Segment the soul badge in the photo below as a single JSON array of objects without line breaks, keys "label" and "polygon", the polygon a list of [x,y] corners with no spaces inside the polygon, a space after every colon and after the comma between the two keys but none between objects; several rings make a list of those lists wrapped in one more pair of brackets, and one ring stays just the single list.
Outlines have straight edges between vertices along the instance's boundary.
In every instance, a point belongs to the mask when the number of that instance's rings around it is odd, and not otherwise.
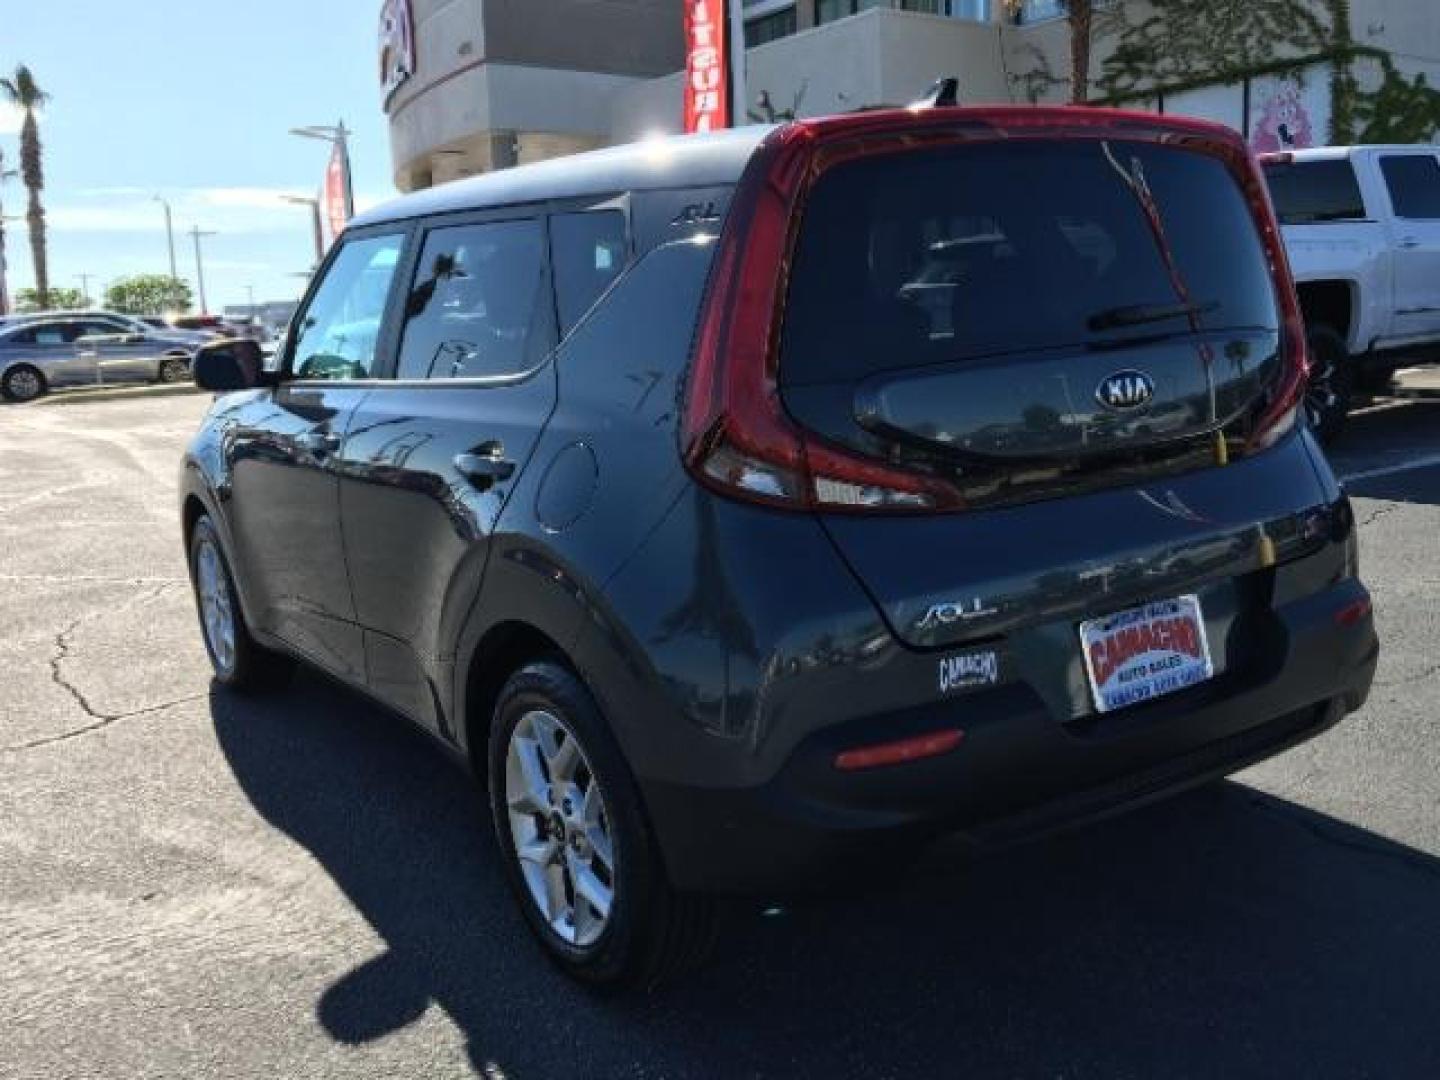
[{"label": "soul badge", "polygon": [[938,665],[939,690],[943,695],[957,690],[996,685],[999,678],[998,652],[992,650],[939,659]]}]

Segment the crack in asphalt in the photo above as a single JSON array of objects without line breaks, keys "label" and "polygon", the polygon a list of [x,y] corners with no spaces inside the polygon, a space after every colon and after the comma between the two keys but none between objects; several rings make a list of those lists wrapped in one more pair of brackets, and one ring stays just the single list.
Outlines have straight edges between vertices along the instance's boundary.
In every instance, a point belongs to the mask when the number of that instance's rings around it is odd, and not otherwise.
[{"label": "crack in asphalt", "polygon": [[185,579],[177,577],[117,577],[98,575],[16,574],[0,573],[0,583],[70,584],[75,583],[89,584],[140,585],[160,584],[167,586],[185,583]]},{"label": "crack in asphalt", "polygon": [[91,712],[88,706],[84,704],[82,696],[66,683],[61,683],[94,719],[93,723],[58,734],[10,746],[0,747],[0,754],[17,754],[72,740],[104,729],[118,722],[163,711],[177,706],[208,697],[208,692],[191,694],[162,703],[116,714],[102,714]]},{"label": "crack in asphalt", "polygon": [[1440,664],[1434,664],[1415,674],[1395,679],[1376,679],[1375,686],[1388,688],[1408,686],[1424,682],[1435,676],[1440,674]]},{"label": "crack in asphalt", "polygon": [[0,748],[0,754],[15,754],[71,740],[101,730],[121,721],[157,712],[206,697],[208,692],[191,694],[167,701],[117,713],[105,713],[95,706],[81,689],[64,674],[63,665],[71,656],[71,638],[82,625],[125,608],[139,606],[157,599],[179,581],[175,579],[149,579],[161,582],[157,586],[120,607],[77,617],[54,636],[53,653],[48,662],[52,682],[66,693],[92,722],[58,734]]},{"label": "crack in asphalt", "polygon": [[1362,529],[1372,525],[1380,519],[1389,515],[1400,509],[1403,504],[1396,502],[1382,504],[1367,517],[1359,521],[1358,527]]}]

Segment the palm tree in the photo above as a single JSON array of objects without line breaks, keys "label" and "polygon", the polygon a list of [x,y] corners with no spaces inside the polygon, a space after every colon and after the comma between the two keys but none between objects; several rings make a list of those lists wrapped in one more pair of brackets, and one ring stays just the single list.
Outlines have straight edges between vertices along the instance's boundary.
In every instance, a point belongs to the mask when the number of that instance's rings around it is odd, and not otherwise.
[{"label": "palm tree", "polygon": [[[1071,104],[1086,104],[1089,97],[1090,74],[1096,11],[1096,0],[1061,0],[1061,6],[1069,19],[1070,70]],[[1006,9],[1012,17],[1018,17],[1025,0],[1005,0]]]},{"label": "palm tree", "polygon": [[10,300],[8,288],[5,242],[5,217],[3,211],[3,185],[16,174],[14,170],[5,169],[3,150],[0,150],[0,318],[10,314]]},{"label": "palm tree", "polygon": [[35,113],[48,99],[48,95],[40,89],[28,67],[20,64],[11,78],[0,78],[0,95],[25,112],[20,137],[20,159],[22,179],[28,191],[27,223],[34,267],[37,298],[42,309],[48,306],[48,271],[44,213],[41,198],[44,183],[42,161],[43,154]]}]

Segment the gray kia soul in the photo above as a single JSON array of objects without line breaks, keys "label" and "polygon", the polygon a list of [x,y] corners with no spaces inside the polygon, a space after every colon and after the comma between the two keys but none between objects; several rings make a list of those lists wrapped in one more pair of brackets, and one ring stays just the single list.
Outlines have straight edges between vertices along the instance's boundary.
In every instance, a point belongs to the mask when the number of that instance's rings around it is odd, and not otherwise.
[{"label": "gray kia soul", "polygon": [[1297,411],[1305,381],[1304,331],[1264,185],[1237,135],[1204,123],[1094,109],[940,109],[866,114],[647,143],[494,174],[406,197],[356,220],[330,254],[271,366],[248,341],[202,349],[196,377],[219,397],[184,460],[183,523],[204,634],[219,684],[240,691],[274,686],[300,658],[405,714],[486,777],[503,866],[538,940],[571,973],[596,982],[651,980],[699,957],[712,937],[718,894],[816,888],[865,859],[883,866],[942,832],[989,843],[1031,836],[1218,777],[1317,734],[1365,701],[1379,652],[1348,504]]}]

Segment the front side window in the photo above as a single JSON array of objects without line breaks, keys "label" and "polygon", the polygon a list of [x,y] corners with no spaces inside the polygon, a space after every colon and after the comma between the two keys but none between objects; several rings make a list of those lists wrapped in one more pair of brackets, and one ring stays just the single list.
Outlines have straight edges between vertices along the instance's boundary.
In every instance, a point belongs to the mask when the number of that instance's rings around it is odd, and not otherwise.
[{"label": "front side window", "polygon": [[551,241],[556,290],[562,334],[567,333],[588,311],[624,268],[627,258],[625,216],[617,211],[594,211],[579,213],[557,214],[551,218]]},{"label": "front side window", "polygon": [[399,379],[424,380],[494,377],[520,374],[535,368],[550,351],[553,337],[545,277],[544,230],[538,220],[518,220],[435,229],[428,234],[407,303],[398,374]]},{"label": "front side window", "polygon": [[1440,160],[1429,154],[1382,156],[1380,163],[1396,215],[1401,218],[1423,220],[1440,220]]},{"label": "front side window", "polygon": [[326,270],[324,278],[297,322],[289,371],[297,379],[312,380],[364,379],[373,373],[379,333],[404,238],[398,234],[348,241]]}]

